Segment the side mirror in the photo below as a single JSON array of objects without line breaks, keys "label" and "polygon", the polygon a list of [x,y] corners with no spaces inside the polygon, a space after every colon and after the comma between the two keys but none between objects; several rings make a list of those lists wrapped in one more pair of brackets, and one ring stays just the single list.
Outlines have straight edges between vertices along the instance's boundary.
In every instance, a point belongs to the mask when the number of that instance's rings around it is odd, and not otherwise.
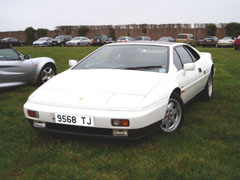
[{"label": "side mirror", "polygon": [[75,65],[76,63],[77,65],[77,60],[74,60],[70,59],[69,62],[69,66],[71,67]]},{"label": "side mirror", "polygon": [[187,63],[185,64],[184,64],[183,68],[184,72],[184,76],[186,71],[191,71],[195,70],[195,63]]},{"label": "side mirror", "polygon": [[30,59],[31,58],[29,54],[25,55],[24,54],[24,59]]}]

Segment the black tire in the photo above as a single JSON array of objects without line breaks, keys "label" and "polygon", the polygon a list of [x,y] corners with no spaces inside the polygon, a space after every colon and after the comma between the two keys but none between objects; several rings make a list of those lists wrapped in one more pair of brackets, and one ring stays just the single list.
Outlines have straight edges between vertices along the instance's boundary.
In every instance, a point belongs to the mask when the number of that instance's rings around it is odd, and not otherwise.
[{"label": "black tire", "polygon": [[78,43],[77,46],[80,47],[80,43]]},{"label": "black tire", "polygon": [[184,107],[183,102],[179,95],[175,93],[173,93],[170,98],[168,104],[166,111],[165,117],[164,118],[161,122],[160,127],[161,131],[165,133],[170,133],[175,131],[181,127],[184,117]]},{"label": "black tire", "polygon": [[206,85],[203,91],[203,95],[204,99],[209,100],[211,100],[213,96],[213,74],[211,73],[209,77]]},{"label": "black tire", "polygon": [[48,64],[44,66],[41,71],[38,78],[37,84],[40,85],[44,84],[46,82],[54,76],[56,75],[56,67],[52,64]]}]

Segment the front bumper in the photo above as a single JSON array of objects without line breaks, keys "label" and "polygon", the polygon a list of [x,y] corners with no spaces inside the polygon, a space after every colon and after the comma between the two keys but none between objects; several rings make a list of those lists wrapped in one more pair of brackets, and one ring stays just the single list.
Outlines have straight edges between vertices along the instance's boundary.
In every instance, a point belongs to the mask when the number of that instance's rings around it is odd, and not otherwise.
[{"label": "front bumper", "polygon": [[231,43],[217,43],[217,46],[220,47],[233,47],[235,45]]},{"label": "front bumper", "polygon": [[[165,116],[168,100],[166,99],[147,109],[131,111],[107,110],[82,109],[78,108],[71,108],[41,105],[27,102],[24,106],[24,112],[25,116],[33,127],[33,121],[38,122],[44,122],[45,126],[43,127],[35,127],[42,130],[67,134],[108,138],[123,139],[138,139],[146,136],[159,129],[161,121]],[[94,118],[94,127],[89,127],[61,124],[56,123],[55,118],[55,113],[76,114],[86,116],[90,116]],[[111,122],[112,119],[128,119],[131,124],[127,127],[117,126],[113,126]],[[39,111],[39,118],[33,118],[28,116],[27,110]],[[113,132],[117,130],[122,131],[127,131],[128,135],[126,136],[116,136]]]},{"label": "front bumper", "polygon": [[159,121],[146,127],[138,129],[129,129],[128,132],[128,136],[114,136],[113,133],[113,129],[101,128],[85,127],[77,126],[65,125],[53,123],[46,123],[46,127],[44,128],[38,128],[33,126],[33,120],[29,119],[27,119],[32,127],[38,130],[53,133],[57,133],[69,135],[73,135],[85,137],[101,138],[105,139],[109,139],[128,140],[134,140],[141,139],[159,130],[160,125],[161,121]]}]

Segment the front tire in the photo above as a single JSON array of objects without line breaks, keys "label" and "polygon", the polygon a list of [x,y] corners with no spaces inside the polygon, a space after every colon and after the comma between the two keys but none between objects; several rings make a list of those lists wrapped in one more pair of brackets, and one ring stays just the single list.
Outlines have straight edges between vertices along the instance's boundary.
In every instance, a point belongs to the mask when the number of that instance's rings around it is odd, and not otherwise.
[{"label": "front tire", "polygon": [[164,118],[161,122],[161,123],[160,127],[162,131],[166,133],[170,133],[177,130],[179,128],[180,128],[184,118],[184,106],[182,101],[179,95],[175,93],[173,93],[170,98],[167,106],[166,113]]},{"label": "front tire", "polygon": [[38,85],[42,85],[43,84],[53,77],[54,76],[56,75],[56,70],[55,66],[51,64],[48,64],[44,66],[39,75],[39,77],[37,83]]}]

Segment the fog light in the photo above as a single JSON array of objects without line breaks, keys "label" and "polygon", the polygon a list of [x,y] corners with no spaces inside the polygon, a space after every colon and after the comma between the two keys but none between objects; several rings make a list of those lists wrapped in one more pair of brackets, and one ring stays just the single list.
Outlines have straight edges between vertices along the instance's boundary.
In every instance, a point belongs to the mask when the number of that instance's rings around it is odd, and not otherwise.
[{"label": "fog light", "polygon": [[121,126],[128,127],[129,125],[130,124],[128,119],[113,119],[111,120],[112,126]]},{"label": "fog light", "polygon": [[33,121],[33,126],[39,128],[45,128],[46,127],[46,123],[45,122],[37,121]]},{"label": "fog light", "polygon": [[113,136],[128,136],[128,130],[115,130],[114,128],[113,132]]},{"label": "fog light", "polygon": [[27,111],[29,116],[35,118],[39,118],[39,113],[40,112],[29,110]]}]

